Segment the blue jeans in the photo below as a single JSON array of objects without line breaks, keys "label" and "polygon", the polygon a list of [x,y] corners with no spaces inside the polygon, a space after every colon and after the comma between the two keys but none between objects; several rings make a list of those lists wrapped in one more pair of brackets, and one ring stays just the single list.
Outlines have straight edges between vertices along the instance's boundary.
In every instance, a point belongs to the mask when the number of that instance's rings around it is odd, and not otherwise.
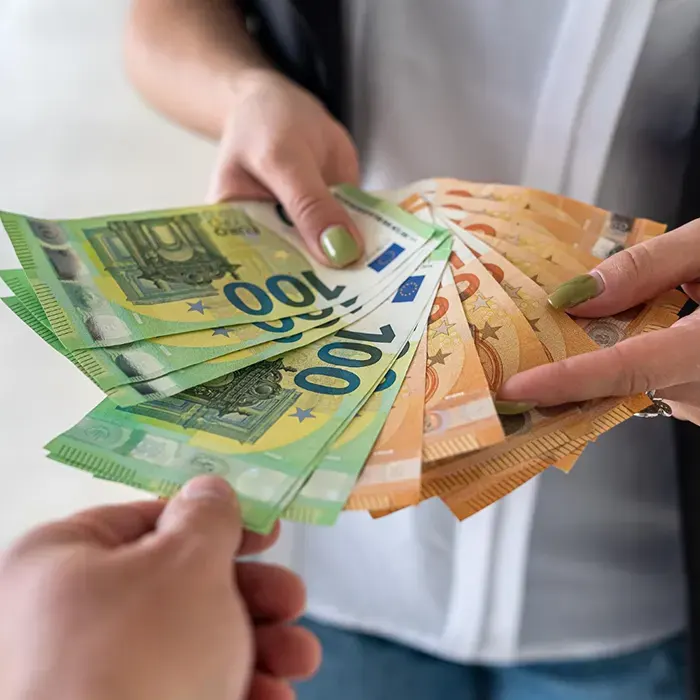
[{"label": "blue jeans", "polygon": [[298,700],[625,700],[684,700],[686,678],[685,639],[679,636],[644,650],[616,657],[588,661],[541,663],[502,667],[462,665],[443,661],[388,641],[319,624],[306,620],[303,624],[320,638],[324,652],[322,668],[316,678],[297,686]]}]

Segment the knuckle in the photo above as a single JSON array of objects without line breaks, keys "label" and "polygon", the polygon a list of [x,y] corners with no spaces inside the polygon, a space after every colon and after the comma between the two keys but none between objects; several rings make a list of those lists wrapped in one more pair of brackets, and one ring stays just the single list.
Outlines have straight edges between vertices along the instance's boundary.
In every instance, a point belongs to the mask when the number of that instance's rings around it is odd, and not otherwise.
[{"label": "knuckle", "polygon": [[210,550],[208,539],[204,533],[196,530],[190,530],[183,528],[178,528],[171,531],[160,540],[158,548],[162,557],[166,560],[173,562],[176,566],[181,562],[189,562],[206,560],[207,554]]},{"label": "knuckle", "polygon": [[10,566],[28,556],[31,556],[32,552],[43,542],[46,526],[41,526],[17,539],[13,544],[0,555],[0,568]]},{"label": "knuckle", "polygon": [[571,393],[578,393],[581,382],[580,377],[581,372],[576,361],[577,357],[571,357],[556,362],[550,365],[552,372],[548,384],[552,402],[558,404],[564,403],[568,401]]},{"label": "knuckle", "polygon": [[350,133],[347,128],[337,121],[333,120],[331,124],[331,137],[334,143],[342,148],[344,153],[352,154],[354,157],[359,158],[357,149]]},{"label": "knuckle", "polygon": [[66,535],[70,536],[74,530],[70,523],[60,521],[41,525],[28,532],[15,541],[4,553],[0,560],[4,566],[20,560],[37,558],[40,552],[47,550],[64,540]]},{"label": "knuckle", "polygon": [[571,358],[567,358],[554,363],[550,366],[552,374],[552,385],[555,387],[563,388],[567,387],[569,378],[572,371],[572,365]]},{"label": "knuckle", "polygon": [[322,214],[324,207],[324,202],[315,196],[305,192],[297,192],[291,199],[287,206],[295,219],[302,222],[308,221],[317,218]]},{"label": "knuckle", "polygon": [[232,158],[218,164],[214,172],[213,179],[218,183],[230,183],[235,182],[240,179],[243,171],[238,160]]},{"label": "knuckle", "polygon": [[653,273],[653,258],[645,245],[640,244],[621,251],[610,259],[611,265],[624,282],[630,283],[634,281],[639,281],[646,280],[652,277]]},{"label": "knuckle", "polygon": [[261,174],[271,172],[273,173],[282,170],[290,159],[290,151],[289,147],[275,140],[269,140],[258,149],[253,151],[251,159],[251,165]]},{"label": "knuckle", "polygon": [[614,375],[617,379],[615,389],[615,394],[629,396],[653,390],[653,379],[648,373],[646,369],[631,361],[624,349],[624,345],[616,345],[608,350],[608,361],[612,364],[612,368]]}]

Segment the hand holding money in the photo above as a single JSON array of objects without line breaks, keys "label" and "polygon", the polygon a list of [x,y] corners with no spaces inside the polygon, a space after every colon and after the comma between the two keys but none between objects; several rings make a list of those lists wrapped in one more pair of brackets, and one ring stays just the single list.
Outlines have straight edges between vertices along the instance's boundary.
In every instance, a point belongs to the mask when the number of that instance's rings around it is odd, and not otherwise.
[{"label": "hand holding money", "polygon": [[316,260],[334,267],[343,267],[355,261],[361,256],[364,244],[362,234],[351,218],[329,193],[328,186],[343,183],[357,183],[359,179],[358,157],[348,133],[311,94],[272,70],[254,70],[240,77],[236,89],[230,91],[238,103],[230,111],[221,136],[218,161],[212,181],[209,196],[211,201],[243,200],[274,198],[282,204]]},{"label": "hand holding money", "polygon": [[[592,268],[603,258],[636,242],[642,250],[667,245],[689,245],[690,235],[681,231],[659,238],[665,227],[643,219],[627,219],[563,197],[528,189],[448,180],[429,180],[375,196],[345,185],[334,190],[334,203],[364,236],[364,256],[347,269],[330,269],[309,255],[280,204],[253,202],[71,221],[41,221],[9,213],[1,216],[23,268],[0,273],[14,294],[5,305],[108,394],[104,402],[47,446],[51,459],[169,498],[197,474],[221,474],[238,491],[246,526],[264,533],[281,517],[317,524],[333,524],[343,508],[369,510],[376,516],[440,496],[460,519],[480,510],[553,464],[568,471],[587,443],[650,404],[638,385],[605,386],[586,396],[526,394],[553,388],[552,376],[590,366],[590,359],[682,331],[683,327],[647,334],[672,326],[686,297],[666,289],[681,280],[673,274],[649,289],[619,278],[620,302],[591,313],[605,318],[574,319],[550,302],[562,296],[561,283]],[[624,255],[598,264],[606,279]],[[550,408],[571,398],[593,400]],[[627,313],[608,315],[642,301]]]},{"label": "hand holding money", "polygon": [[[0,613],[4,621],[0,634],[0,696],[7,699],[24,697],[80,700],[98,698],[244,697],[248,687],[253,697],[290,693],[287,678],[302,678],[316,669],[320,655],[317,641],[305,630],[287,625],[302,612],[305,595],[300,579],[280,567],[251,562],[231,564],[236,557],[261,552],[272,545],[275,538],[245,533],[232,489],[223,480],[206,477],[191,481],[171,503],[152,501],[96,508],[38,528],[17,542],[0,560]],[[37,673],[37,649],[41,649],[40,669],[52,671]],[[70,644],[55,643],[70,638]]]},{"label": "hand holding money", "polygon": [[[502,387],[501,394],[506,399],[530,402],[539,406],[548,406],[612,396],[623,396],[654,391],[670,404],[675,417],[700,423],[700,364],[696,353],[700,343],[700,316],[697,310],[664,331],[632,338],[610,348],[523,373]],[[600,263],[591,273],[573,279],[553,296],[552,303],[581,318],[595,318],[623,313],[663,293],[682,285],[685,292],[696,303],[700,301],[700,224],[694,221],[661,237],[644,242]]]}]

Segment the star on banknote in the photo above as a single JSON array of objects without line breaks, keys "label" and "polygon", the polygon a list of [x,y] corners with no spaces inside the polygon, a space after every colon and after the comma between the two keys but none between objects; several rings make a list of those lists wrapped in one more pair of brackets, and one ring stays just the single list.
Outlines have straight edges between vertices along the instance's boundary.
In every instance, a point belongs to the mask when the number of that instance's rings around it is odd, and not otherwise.
[{"label": "star on banknote", "polygon": [[453,323],[449,323],[446,318],[438,324],[440,325],[436,325],[431,328],[432,336],[433,338],[439,335],[444,335],[449,337],[451,329],[456,325]]},{"label": "star on banknote", "polygon": [[497,331],[501,330],[502,326],[492,326],[486,321],[483,326],[479,331],[482,339],[493,339],[498,340]]}]

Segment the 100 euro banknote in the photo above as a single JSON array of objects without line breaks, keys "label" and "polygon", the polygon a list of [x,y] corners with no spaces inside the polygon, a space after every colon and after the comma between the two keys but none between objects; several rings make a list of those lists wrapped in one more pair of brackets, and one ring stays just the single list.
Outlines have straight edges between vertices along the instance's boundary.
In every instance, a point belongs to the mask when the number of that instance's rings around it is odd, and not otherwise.
[{"label": "100 euro banknote", "polygon": [[[326,454],[307,482],[283,514],[286,519],[315,524],[333,524],[347,502],[363,469],[376,470],[376,464],[368,464],[368,459],[391,413],[401,409],[397,402],[410,366],[423,336],[430,308],[428,303],[409,339],[401,351],[395,363],[369,398]],[[423,415],[423,396],[420,395],[420,403],[410,402],[409,409],[416,410],[419,422]],[[420,476],[420,453],[417,464],[413,463],[413,479]],[[402,465],[401,481],[407,481],[406,465]],[[387,466],[385,461],[383,474],[387,478]],[[410,443],[412,436],[405,435],[406,441]],[[399,481],[394,473],[393,483]],[[403,401],[411,398],[404,395]],[[420,435],[420,422],[417,427]],[[397,464],[394,471],[399,472]]]},{"label": "100 euro banknote", "polygon": [[[109,397],[118,404],[125,406],[135,405],[146,401],[173,395],[187,389],[249,366],[257,362],[273,358],[297,348],[299,348],[342,329],[375,310],[390,299],[396,291],[392,287],[381,290],[374,298],[362,304],[356,302],[345,316],[335,318],[303,333],[267,342],[257,346],[236,351],[193,366],[187,367],[147,382],[139,382],[119,386],[107,392]],[[452,242],[448,238],[435,248],[427,260],[444,261],[449,253]],[[399,288],[399,294],[404,285],[414,276],[409,276]]]},{"label": "100 euro banknote", "polygon": [[87,468],[99,477],[111,479],[169,496],[196,473],[217,473],[227,478],[240,493],[246,524],[255,530],[267,530],[317,466],[326,448],[332,445],[394,364],[413,331],[422,310],[429,303],[446,263],[447,252],[435,253],[401,287],[392,300],[338,333],[286,354],[273,361],[264,361],[176,396],[121,410],[106,400],[76,426],[46,446],[59,460]]},{"label": "100 euro banknote", "polygon": [[0,214],[1,219],[24,269],[56,335],[68,349],[119,345],[144,339],[204,329],[274,320],[336,306],[371,288],[431,239],[436,229],[421,223],[396,206],[344,185],[334,192],[365,234],[366,256],[348,269],[332,270],[311,259],[280,206],[263,203],[243,203],[69,221],[45,221],[8,213]]},{"label": "100 euro banknote", "polygon": [[[98,387],[107,392],[125,384],[136,384],[146,394],[153,393],[150,383],[167,374],[236,352],[255,349],[259,346],[276,341],[292,342],[306,331],[321,327],[326,327],[346,315],[353,313],[378,297],[383,299],[396,289],[408,272],[414,269],[440,242],[440,236],[435,236],[425,247],[403,261],[402,265],[389,275],[383,276],[375,288],[339,305],[316,312],[275,320],[228,326],[158,337],[110,347],[77,349],[64,354],[93,380]],[[51,329],[49,321],[25,273],[21,270],[0,270],[0,277],[39,323]]]},{"label": "100 euro banknote", "polygon": [[[23,272],[11,270],[0,271],[0,277],[6,282],[21,304],[7,304],[13,312],[96,383],[114,401],[120,405],[128,406],[171,395],[266,359],[270,359],[330,334],[354,322],[374,309],[396,291],[402,279],[396,276],[400,273],[406,276],[405,265],[386,278],[378,288],[344,304],[343,314],[339,315],[331,314],[331,309],[298,317],[254,324],[263,327],[266,341],[232,351],[214,347],[209,353],[214,356],[196,364],[192,361],[203,354],[190,346],[187,340],[211,332],[198,331],[108,348],[96,348],[71,351],[64,348],[51,329],[47,319]],[[444,257],[449,251],[450,239],[443,234],[434,236],[417,254],[408,259],[408,269],[413,270],[424,257],[439,249],[436,255]],[[141,373],[147,368],[152,368],[157,367],[151,379],[138,379],[138,375],[126,369],[138,367]],[[174,366],[173,370],[164,374],[163,365],[156,360],[156,350],[167,359],[167,366]],[[114,383],[115,372],[106,370],[111,366],[114,371],[117,367],[123,379]],[[292,328],[297,329],[296,334],[288,331]],[[131,381],[124,381],[128,375]]]}]

